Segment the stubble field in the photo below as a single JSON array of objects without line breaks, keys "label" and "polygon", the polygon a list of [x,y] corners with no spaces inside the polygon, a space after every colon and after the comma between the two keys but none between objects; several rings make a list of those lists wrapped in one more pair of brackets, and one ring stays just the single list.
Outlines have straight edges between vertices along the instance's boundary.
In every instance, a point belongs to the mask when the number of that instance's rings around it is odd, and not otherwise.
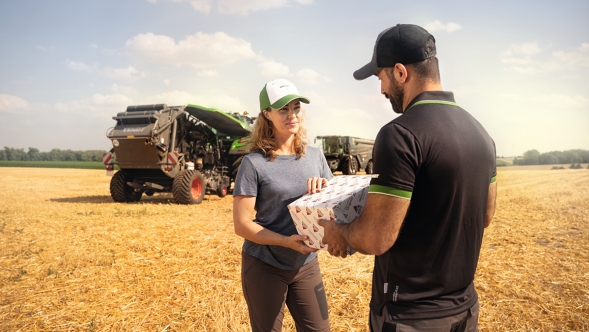
[{"label": "stubble field", "polygon": [[[145,196],[138,204],[114,204],[109,195],[109,179],[103,171],[89,170],[23,168],[0,168],[0,331],[249,331],[247,309],[242,296],[240,280],[240,252],[242,240],[233,233],[231,197],[207,196],[200,206],[184,206],[172,204],[170,195]],[[498,176],[498,197],[496,218],[486,231],[475,282],[481,302],[480,331],[589,331],[589,170],[543,170],[513,171],[500,169]],[[373,257],[357,254],[343,260],[321,252],[319,257],[328,299],[332,331],[366,331]],[[288,313],[283,331],[294,331],[294,326]]]}]

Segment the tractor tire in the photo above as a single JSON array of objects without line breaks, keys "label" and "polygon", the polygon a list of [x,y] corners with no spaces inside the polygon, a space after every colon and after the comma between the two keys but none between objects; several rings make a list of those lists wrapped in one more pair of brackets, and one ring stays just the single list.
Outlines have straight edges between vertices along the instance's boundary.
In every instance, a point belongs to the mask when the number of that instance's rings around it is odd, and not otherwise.
[{"label": "tractor tire", "polygon": [[110,185],[110,190],[111,196],[115,202],[136,202],[140,200],[142,195],[141,191],[137,192],[131,187],[126,184],[130,179],[124,171],[120,170],[114,174],[111,180]]},{"label": "tractor tire", "polygon": [[357,171],[357,165],[356,161],[353,157],[349,157],[343,160],[342,159],[341,166],[342,174],[347,175],[355,175]]},{"label": "tractor tire", "polygon": [[174,178],[172,186],[173,201],[179,204],[200,204],[204,197],[206,184],[203,175],[199,172],[195,170],[181,170]]},{"label": "tractor tire", "polygon": [[228,192],[228,190],[227,186],[223,185],[224,184],[219,184],[216,191],[217,195],[222,198],[226,196]]},{"label": "tractor tire", "polygon": [[371,159],[367,164],[365,168],[365,173],[368,174],[373,174],[374,170],[374,167],[373,162]]}]

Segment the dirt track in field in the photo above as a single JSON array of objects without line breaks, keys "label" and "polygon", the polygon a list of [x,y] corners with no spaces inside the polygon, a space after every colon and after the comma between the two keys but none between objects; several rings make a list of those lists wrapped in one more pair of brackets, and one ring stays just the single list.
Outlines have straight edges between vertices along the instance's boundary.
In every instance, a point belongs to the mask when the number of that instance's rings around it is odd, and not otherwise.
[{"label": "dirt track in field", "polygon": [[[109,179],[103,171],[87,170],[20,168],[0,168],[3,185],[0,189],[0,331],[249,331],[248,317],[239,279],[241,239],[234,234],[231,218],[232,197],[208,196],[199,206],[183,206],[172,204],[170,195],[155,195],[133,204],[114,204],[109,195]],[[479,324],[481,331],[589,331],[589,170],[543,170],[513,171],[499,168],[498,210],[492,226],[487,229],[475,282],[482,306]],[[327,293],[332,331],[366,331],[373,257],[356,254],[345,260],[334,258],[322,251],[320,261]],[[283,331],[294,331],[292,320],[287,314]]]}]

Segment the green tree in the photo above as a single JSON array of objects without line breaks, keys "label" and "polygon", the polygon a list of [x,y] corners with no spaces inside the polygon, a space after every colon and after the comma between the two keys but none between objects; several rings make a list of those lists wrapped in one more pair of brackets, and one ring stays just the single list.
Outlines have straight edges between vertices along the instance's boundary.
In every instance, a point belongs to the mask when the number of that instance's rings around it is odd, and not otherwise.
[{"label": "green tree", "polygon": [[38,148],[29,147],[29,149],[27,153],[28,157],[28,160],[33,161],[39,161],[43,159],[41,159],[41,155]]},{"label": "green tree", "polygon": [[540,153],[538,150],[534,149],[532,150],[531,150],[524,152],[523,160],[525,165],[538,165],[539,163],[539,159]]}]

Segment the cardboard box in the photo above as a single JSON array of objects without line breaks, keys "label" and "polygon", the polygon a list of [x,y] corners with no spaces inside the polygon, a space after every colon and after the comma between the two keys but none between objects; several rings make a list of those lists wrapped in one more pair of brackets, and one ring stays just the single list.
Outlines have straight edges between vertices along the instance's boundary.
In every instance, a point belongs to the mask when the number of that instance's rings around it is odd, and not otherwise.
[{"label": "cardboard box", "polygon": [[[333,220],[339,223],[349,223],[361,215],[365,204],[372,175],[344,175],[334,177],[321,192],[309,195],[305,195],[288,205],[289,210],[299,235],[308,235],[309,239],[304,243],[313,248],[327,250],[327,245],[322,243],[323,235],[323,227],[316,222],[322,219]],[[354,252],[351,248],[347,248],[350,254]]]}]

